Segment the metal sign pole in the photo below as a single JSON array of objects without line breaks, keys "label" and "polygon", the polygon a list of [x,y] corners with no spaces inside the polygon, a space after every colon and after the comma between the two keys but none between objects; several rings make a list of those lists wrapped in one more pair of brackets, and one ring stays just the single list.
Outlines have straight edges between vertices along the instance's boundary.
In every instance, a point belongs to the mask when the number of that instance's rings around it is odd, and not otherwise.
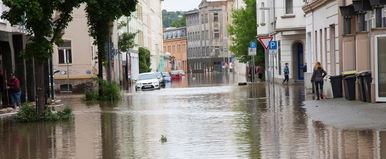
[{"label": "metal sign pole", "polygon": [[252,82],[255,82],[255,56],[252,56],[252,64],[253,62],[252,67],[253,65],[252,74]]}]

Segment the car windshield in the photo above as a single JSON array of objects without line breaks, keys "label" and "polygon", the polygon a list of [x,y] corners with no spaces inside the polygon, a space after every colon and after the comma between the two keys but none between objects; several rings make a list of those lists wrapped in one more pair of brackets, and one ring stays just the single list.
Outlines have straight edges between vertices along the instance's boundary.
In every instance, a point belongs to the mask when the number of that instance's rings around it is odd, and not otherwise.
[{"label": "car windshield", "polygon": [[172,71],[171,74],[178,74],[178,71]]},{"label": "car windshield", "polygon": [[163,77],[170,77],[170,74],[166,72],[162,73]]},{"label": "car windshield", "polygon": [[138,80],[142,80],[155,79],[157,78],[156,74],[140,74],[138,78]]},{"label": "car windshield", "polygon": [[184,73],[184,71],[182,70],[177,71],[180,73]]}]

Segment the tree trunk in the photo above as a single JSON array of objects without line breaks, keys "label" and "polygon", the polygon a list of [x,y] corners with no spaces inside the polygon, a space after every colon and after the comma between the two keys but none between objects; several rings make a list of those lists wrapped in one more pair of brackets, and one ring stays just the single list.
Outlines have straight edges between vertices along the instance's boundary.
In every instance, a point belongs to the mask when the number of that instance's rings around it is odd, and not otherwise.
[{"label": "tree trunk", "polygon": [[98,80],[99,84],[98,82],[99,88],[98,86],[99,97],[103,95],[103,91],[101,85],[102,85],[103,75],[103,63],[105,55],[105,47],[103,43],[102,42],[102,46],[99,42],[98,45]]},{"label": "tree trunk", "polygon": [[36,94],[37,98],[36,99],[36,106],[38,115],[40,116],[43,114],[45,105],[45,100],[46,86],[44,82],[45,77],[43,76],[45,75],[44,70],[44,63],[41,61],[36,60],[35,67],[35,71],[36,77],[35,75],[36,85]]}]

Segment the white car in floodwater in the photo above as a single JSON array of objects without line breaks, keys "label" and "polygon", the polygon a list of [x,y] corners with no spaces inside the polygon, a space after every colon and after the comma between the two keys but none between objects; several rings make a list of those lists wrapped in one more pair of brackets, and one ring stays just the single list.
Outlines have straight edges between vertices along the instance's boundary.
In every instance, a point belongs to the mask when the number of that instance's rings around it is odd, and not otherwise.
[{"label": "white car in floodwater", "polygon": [[136,91],[140,90],[151,89],[161,89],[160,82],[158,75],[155,73],[143,73],[139,75],[137,80],[136,83],[135,89]]}]

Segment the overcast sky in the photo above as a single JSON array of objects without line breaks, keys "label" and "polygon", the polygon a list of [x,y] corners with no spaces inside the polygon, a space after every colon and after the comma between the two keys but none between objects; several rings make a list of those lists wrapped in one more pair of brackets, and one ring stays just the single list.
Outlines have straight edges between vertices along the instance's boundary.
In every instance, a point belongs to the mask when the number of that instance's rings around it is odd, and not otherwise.
[{"label": "overcast sky", "polygon": [[201,0],[164,0],[163,3],[163,9],[166,9],[168,11],[185,11],[192,10],[199,7],[197,6],[200,4]]}]

